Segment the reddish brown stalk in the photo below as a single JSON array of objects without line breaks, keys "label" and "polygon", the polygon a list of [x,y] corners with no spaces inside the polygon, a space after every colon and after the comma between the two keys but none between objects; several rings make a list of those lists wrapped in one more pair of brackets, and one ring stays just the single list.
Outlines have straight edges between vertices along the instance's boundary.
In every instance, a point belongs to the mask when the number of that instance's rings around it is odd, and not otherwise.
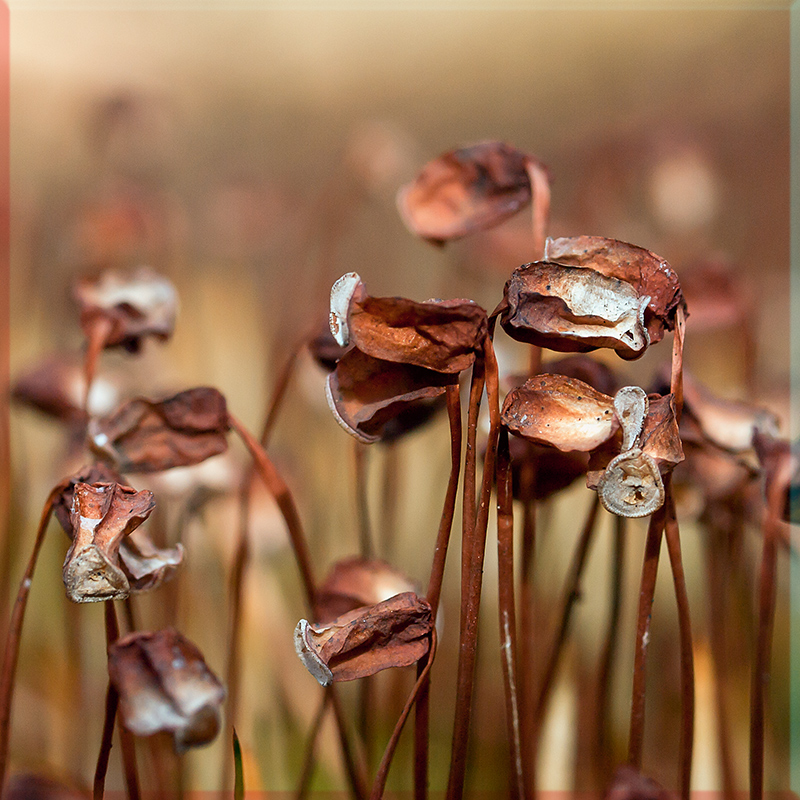
[{"label": "reddish brown stalk", "polygon": [[[465,549],[468,555],[468,562],[462,565],[462,578],[467,577],[466,587],[462,583],[462,598],[459,657],[457,680],[457,695],[450,768],[446,800],[459,800],[463,795],[476,661],[478,624],[484,560],[491,491],[494,482],[497,441],[500,424],[497,363],[491,340],[488,336],[484,344],[487,396],[490,418],[490,426],[485,455],[480,502],[476,519],[472,528],[464,527]],[[465,481],[467,473],[465,466]]]},{"label": "reddish brown stalk", "polygon": [[113,733],[119,698],[117,691],[109,682],[106,697],[104,723],[100,748],[93,781],[93,800],[103,800],[106,776],[112,744]]},{"label": "reddish brown stalk", "polygon": [[[119,738],[128,800],[140,800],[141,796],[136,759],[135,742],[133,736],[125,727],[119,715],[119,709],[117,709],[117,727]],[[114,601],[104,601],[106,641],[108,649],[119,637],[119,628]]]},{"label": "reddish brown stalk", "polygon": [[674,402],[676,421],[680,421],[683,405],[683,353],[685,330],[685,314],[682,304],[678,304],[676,311],[675,328],[673,342],[670,390],[674,397]]},{"label": "reddish brown stalk", "polygon": [[646,658],[650,635],[651,616],[654,597],[662,533],[664,529],[666,511],[663,505],[651,517],[647,532],[640,588],[634,660],[628,763],[641,772],[644,737]]},{"label": "reddish brown stalk", "polygon": [[328,691],[323,691],[318,709],[313,721],[306,745],[301,773],[296,796],[296,800],[304,800],[308,794],[315,764],[315,753],[316,745],[325,715],[329,707],[331,696]]},{"label": "reddish brown stalk", "polygon": [[609,732],[609,708],[612,678],[619,635],[619,623],[621,615],[626,526],[626,517],[615,516],[611,579],[611,594],[608,621],[601,654],[598,684],[596,731],[596,777],[597,785],[602,786],[608,785],[612,775],[614,759],[610,749]]},{"label": "reddish brown stalk", "polygon": [[256,469],[274,498],[285,521],[300,573],[309,611],[313,614],[315,607],[315,584],[308,545],[302,527],[296,505],[288,487],[261,446],[237,418],[229,413],[229,424],[244,443],[254,462]]},{"label": "reddish brown stalk", "polygon": [[260,438],[262,447],[266,447],[272,433],[276,420],[284,399],[300,353],[305,346],[305,339],[293,348],[278,377],[273,389],[272,395],[265,416]]},{"label": "reddish brown stalk", "polygon": [[532,194],[532,220],[533,242],[532,249],[535,261],[543,258],[550,213],[550,190],[549,181],[546,171],[535,160],[529,160],[526,165],[531,184]]},{"label": "reddish brown stalk", "polygon": [[777,596],[777,555],[781,537],[780,529],[784,498],[783,491],[789,482],[789,476],[776,476],[772,481],[767,501],[766,515],[762,535],[763,541],[758,593],[758,624],[751,684],[750,745],[749,761],[750,765],[750,800],[763,800],[766,695],[770,679],[770,660]]},{"label": "reddish brown stalk", "polygon": [[56,487],[50,494],[45,503],[38,527],[33,549],[20,585],[12,612],[7,636],[0,689],[0,795],[2,795],[6,774],[10,734],[10,722],[16,671],[18,659],[23,622],[32,580],[39,554],[53,509],[53,504],[61,491],[61,487]]},{"label": "reddish brown stalk", "polygon": [[101,316],[95,319],[87,339],[87,347],[84,359],[84,377],[85,383],[83,399],[83,408],[88,418],[89,412],[88,406],[91,389],[93,383],[100,354],[105,347],[113,325],[109,319]]},{"label": "reddish brown stalk", "polygon": [[398,495],[399,477],[401,473],[401,462],[397,444],[394,440],[385,444],[382,483],[382,506],[380,540],[380,556],[389,562],[393,559],[395,548],[395,541],[397,530]]},{"label": "reddish brown stalk", "polygon": [[[440,598],[447,553],[455,510],[460,472],[462,441],[460,389],[458,385],[451,385],[446,388],[446,396],[450,429],[451,451],[451,469],[436,542],[426,597],[431,606],[433,620],[436,618]],[[427,796],[428,778],[429,724],[429,682],[426,681],[420,689],[415,711],[415,749],[414,772],[415,800],[424,800]],[[427,670],[431,657],[431,652],[418,665],[418,677]]]},{"label": "reddish brown stalk", "polygon": [[340,741],[340,745],[342,752],[343,762],[352,793],[356,800],[364,800],[366,796],[366,786],[367,782],[363,763],[355,761],[347,735],[346,723],[339,695],[334,683],[325,688],[330,695]]},{"label": "reddish brown stalk", "polygon": [[681,555],[680,537],[670,479],[665,480],[666,506],[665,536],[672,570],[678,613],[680,648],[681,693],[681,726],[679,768],[679,782],[682,800],[690,800],[690,789],[694,732],[694,709],[695,703],[693,649],[688,597]]},{"label": "reddish brown stalk", "polygon": [[359,536],[359,553],[364,558],[374,558],[374,553],[372,543],[372,534],[369,514],[367,476],[367,446],[360,441],[353,439],[355,489],[357,517]]},{"label": "reddish brown stalk", "polygon": [[422,689],[427,683],[430,670],[434,659],[437,643],[436,629],[431,630],[431,640],[425,666],[418,677],[402,711],[387,745],[379,767],[368,800],[381,800],[391,764],[399,739],[409,714]]},{"label": "reddish brown stalk", "polygon": [[523,766],[525,750],[522,741],[518,686],[515,602],[514,593],[514,565],[513,542],[514,533],[512,488],[508,432],[504,427],[499,434],[497,454],[497,525],[498,547],[498,603],[500,619],[500,634],[506,710],[506,722],[510,746],[510,792],[512,797],[525,798],[526,792]]},{"label": "reddish brown stalk", "polygon": [[552,644],[543,674],[534,712],[534,753],[544,720],[544,717],[552,690],[561,654],[566,641],[574,605],[581,595],[580,582],[590,546],[594,536],[598,511],[600,505],[599,496],[595,494],[586,520],[578,542],[565,588],[561,619]]}]

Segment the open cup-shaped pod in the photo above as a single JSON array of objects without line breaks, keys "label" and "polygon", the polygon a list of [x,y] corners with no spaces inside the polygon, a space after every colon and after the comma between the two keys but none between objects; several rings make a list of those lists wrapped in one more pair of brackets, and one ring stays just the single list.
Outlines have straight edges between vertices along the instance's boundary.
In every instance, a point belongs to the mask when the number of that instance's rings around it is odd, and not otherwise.
[{"label": "open cup-shaped pod", "polygon": [[136,398],[128,402],[109,415],[91,421],[88,430],[88,444],[98,455],[111,461],[123,472],[151,472],[196,464],[227,449],[227,434],[230,426],[225,399],[215,388],[200,387],[185,391],[161,401]]},{"label": "open cup-shaped pod", "polygon": [[381,360],[412,365],[439,372],[458,373],[472,365],[476,353],[481,350],[488,331],[487,311],[470,300],[457,299],[420,302],[398,297],[373,297],[368,295],[357,273],[348,273],[336,281],[332,289],[330,319],[332,333],[341,346],[353,345],[365,354]]},{"label": "open cup-shaped pod", "polygon": [[180,753],[191,747],[205,745],[213,740],[220,728],[220,708],[225,696],[225,689],[206,664],[198,648],[172,628],[153,632],[135,632],[120,639],[109,647],[108,669],[111,681],[119,694],[122,719],[126,728],[138,736],[148,736],[161,732],[172,734],[176,751]]},{"label": "open cup-shaped pod", "polygon": [[530,172],[534,167],[546,176],[548,172],[535,158],[499,141],[488,141],[447,152],[428,163],[411,183],[401,188],[397,197],[398,208],[405,224],[415,234],[436,244],[459,238],[473,232],[493,227],[511,216],[531,202],[532,193]]},{"label": "open cup-shaped pod", "polygon": [[339,360],[334,371],[327,378],[326,395],[330,409],[338,423],[355,438],[365,443],[390,440],[424,423],[441,407],[446,386],[457,382],[457,375],[433,371],[416,366],[375,359],[354,347]]},{"label": "open cup-shaped pod", "polygon": [[608,464],[601,478],[597,489],[602,505],[610,512],[619,516],[634,518],[650,515],[663,505],[665,497],[663,482],[654,460],[639,448],[634,448],[617,456]]},{"label": "open cup-shaped pod", "polygon": [[120,564],[119,552],[122,541],[149,516],[155,506],[152,493],[146,490],[139,492],[129,487],[114,483],[78,484],[74,486],[71,516],[72,542],[63,566],[63,578],[68,598],[74,602],[92,602],[127,598],[131,590],[129,579]]},{"label": "open cup-shaped pod", "polygon": [[105,347],[122,346],[132,352],[139,351],[143,337],[150,336],[163,340],[171,336],[174,327],[178,304],[176,291],[170,282],[147,267],[141,267],[129,273],[107,271],[94,278],[83,278],[75,284],[73,293],[80,309],[81,324],[87,337],[91,339],[98,326],[102,326],[105,332],[103,339]]},{"label": "open cup-shaped pod", "polygon": [[327,623],[313,624],[302,618],[294,631],[295,650],[305,666],[321,685],[326,686],[335,681],[348,681],[372,675],[387,668],[409,666],[427,654],[430,647],[430,635],[433,629],[432,611],[429,603],[412,592],[404,592],[374,605],[355,609]]}]

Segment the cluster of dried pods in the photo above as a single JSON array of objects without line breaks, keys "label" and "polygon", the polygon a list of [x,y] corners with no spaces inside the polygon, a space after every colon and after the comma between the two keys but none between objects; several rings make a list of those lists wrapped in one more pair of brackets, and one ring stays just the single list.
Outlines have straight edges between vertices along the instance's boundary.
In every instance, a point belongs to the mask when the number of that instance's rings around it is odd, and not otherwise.
[{"label": "cluster of dried pods", "polygon": [[[246,431],[214,388],[195,388],[160,401],[137,397],[99,416],[88,412],[100,352],[112,346],[138,352],[145,337],[168,338],[174,325],[177,296],[168,282],[148,270],[81,280],[75,290],[87,343],[82,401],[54,389],[45,368],[20,379],[16,395],[76,425],[96,461],[59,484],[49,496],[13,614],[2,679],[0,730],[0,786],[5,776],[14,676],[24,611],[38,552],[52,511],[71,538],[62,573],[68,598],[74,602],[106,601],[109,681],[106,722],[95,778],[94,797],[101,797],[117,712],[129,796],[138,794],[131,735],[170,732],[177,751],[208,742],[218,733],[224,690],[196,647],[174,630],[136,630],[128,604],[129,632],[120,638],[114,603],[159,587],[182,564],[182,543],[159,547],[139,528],[155,507],[152,492],[133,490],[121,473],[149,473],[197,464],[226,450],[229,431],[238,433],[284,517],[305,593],[307,610],[294,632],[296,653],[324,689],[319,718],[331,707],[340,731],[344,764],[354,797],[368,796],[365,766],[353,751],[335,683],[368,677],[387,668],[417,665],[417,678],[368,791],[375,800],[382,796],[397,742],[410,712],[415,711],[414,786],[417,800],[427,797],[430,671],[437,649],[437,619],[449,540],[461,488],[462,555],[457,692],[447,798],[461,799],[465,785],[484,557],[493,490],[496,497],[501,652],[509,748],[508,783],[513,797],[530,798],[537,789],[535,767],[543,721],[600,506],[617,517],[617,560],[621,559],[625,518],[649,517],[638,612],[628,764],[601,773],[609,797],[666,797],[666,791],[642,774],[647,643],[662,535],[666,538],[678,606],[681,664],[680,794],[688,800],[692,760],[694,703],[693,647],[674,496],[682,481],[702,490],[709,529],[726,536],[726,510],[764,477],[766,497],[757,644],[753,668],[750,777],[752,797],[760,797],[763,784],[764,718],[778,548],[785,542],[786,496],[796,465],[771,416],[758,408],[718,400],[683,374],[683,346],[686,305],[676,273],[663,258],[641,247],[600,236],[548,239],[549,171],[536,159],[500,142],[484,142],[434,159],[397,197],[400,212],[410,230],[437,245],[498,224],[530,203],[533,209],[532,258],[512,273],[492,314],[468,299],[427,301],[371,296],[355,271],[341,276],[331,290],[330,334],[306,342],[328,373],[325,394],[336,421],[361,445],[394,441],[447,408],[451,438],[451,469],[425,594],[402,572],[373,556],[367,535],[359,556],[337,562],[318,584],[297,507],[264,448],[289,376],[279,379],[260,441]],[[532,650],[544,639],[531,610],[536,505],[583,477],[596,496],[577,546],[559,626],[536,677]],[[609,368],[585,354],[607,348],[625,360],[636,360],[669,333],[674,334],[670,369],[653,391],[619,383]],[[228,717],[235,718],[238,695],[238,630],[247,548],[246,526],[240,534],[232,584]],[[500,377],[494,346],[497,321],[507,336],[532,347],[527,375]],[[598,731],[604,727],[612,649],[610,632],[604,656]],[[479,415],[485,394],[489,423],[479,470]],[[515,504],[523,513],[521,558],[514,556]],[[461,382],[468,371],[467,420],[462,422]],[[727,565],[716,560],[713,594]],[[569,355],[543,361],[542,349]],[[250,481],[243,481],[243,500],[248,502]],[[733,790],[734,778],[725,772],[726,790]]]}]

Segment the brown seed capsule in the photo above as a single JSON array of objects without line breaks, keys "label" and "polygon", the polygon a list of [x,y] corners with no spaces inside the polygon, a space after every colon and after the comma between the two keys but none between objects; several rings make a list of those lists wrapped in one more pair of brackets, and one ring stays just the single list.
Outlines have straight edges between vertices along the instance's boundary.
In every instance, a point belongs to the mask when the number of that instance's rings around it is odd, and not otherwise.
[{"label": "brown seed capsule", "polygon": [[617,456],[607,466],[599,482],[597,489],[601,503],[608,511],[619,516],[634,518],[646,516],[652,513],[663,505],[665,497],[663,482],[653,459],[637,447]]},{"label": "brown seed capsule", "polygon": [[63,568],[63,579],[69,599],[75,602],[91,602],[126,598],[130,592],[130,583],[120,565],[119,552],[122,541],[149,516],[155,506],[151,491],[138,492],[131,488],[114,483],[101,483],[93,484],[77,483],[74,488],[71,522],[73,531],[72,544],[66,556]]},{"label": "brown seed capsule", "polygon": [[172,334],[178,305],[175,289],[170,282],[147,267],[141,267],[127,275],[112,271],[108,271],[93,279],[85,278],[78,281],[74,289],[74,295],[80,307],[81,324],[87,337],[91,338],[97,325],[105,325],[104,347],[122,346],[134,353],[138,350],[145,335],[164,340]]},{"label": "brown seed capsule", "polygon": [[325,687],[334,681],[346,681],[368,676],[387,668],[407,666],[415,663],[428,652],[433,624],[431,608],[427,601],[410,592],[405,592],[375,605],[359,608],[343,615],[326,624],[314,625],[302,618],[295,629],[294,640],[297,653],[310,673]]},{"label": "brown seed capsule", "polygon": [[88,433],[88,441],[91,448],[101,456],[109,459],[125,472],[149,472],[196,464],[227,449],[228,416],[225,399],[215,388],[201,387],[185,391],[159,402],[140,398],[129,401],[110,415],[90,422]]},{"label": "brown seed capsule", "polygon": [[397,198],[398,208],[405,224],[413,233],[436,244],[462,237],[472,232],[489,228],[510,217],[531,201],[532,194],[529,164],[538,162],[532,157],[501,142],[489,141],[448,152],[428,163],[413,182],[400,189]]},{"label": "brown seed capsule", "polygon": [[208,668],[199,649],[172,628],[153,632],[134,632],[120,639],[109,647],[108,662],[109,676],[120,697],[120,707],[124,726],[138,736],[149,736],[159,732],[172,733],[176,751],[180,753],[191,747],[206,745],[214,739],[220,727],[220,708],[225,696],[225,690],[217,678]]}]

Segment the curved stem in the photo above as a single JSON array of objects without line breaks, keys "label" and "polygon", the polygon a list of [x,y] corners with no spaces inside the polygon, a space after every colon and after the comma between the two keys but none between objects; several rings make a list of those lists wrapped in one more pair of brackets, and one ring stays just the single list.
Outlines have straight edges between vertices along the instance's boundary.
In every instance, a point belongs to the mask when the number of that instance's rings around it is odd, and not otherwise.
[{"label": "curved stem", "polygon": [[462,579],[467,578],[466,588],[462,585],[462,610],[460,634],[460,645],[457,680],[457,698],[447,795],[448,800],[460,800],[463,794],[476,661],[478,624],[486,538],[491,492],[494,481],[497,443],[500,422],[498,369],[491,338],[487,337],[484,343],[487,397],[490,419],[490,427],[485,453],[480,502],[473,529],[465,528],[465,548],[469,561],[462,565]]},{"label": "curved stem", "polygon": [[91,326],[87,336],[87,347],[84,359],[84,378],[85,382],[83,400],[83,409],[88,420],[89,414],[89,399],[100,354],[105,347],[113,324],[105,317],[97,317]]},{"label": "curved stem", "polygon": [[497,531],[498,553],[498,606],[500,617],[500,634],[506,710],[506,722],[510,745],[511,797],[525,798],[525,783],[523,766],[525,749],[522,740],[518,686],[516,627],[514,584],[514,562],[513,539],[514,533],[512,488],[508,432],[504,427],[500,429],[497,452]]},{"label": "curved stem", "polygon": [[674,397],[676,421],[680,421],[683,405],[684,396],[683,389],[683,354],[685,331],[685,314],[683,304],[678,304],[676,311],[676,316],[672,355],[670,390]]},{"label": "curved stem", "polygon": [[678,615],[680,646],[681,682],[681,714],[682,718],[679,763],[681,800],[690,800],[691,771],[694,735],[694,709],[695,703],[693,649],[688,597],[681,555],[680,537],[671,485],[668,479],[665,483],[666,497],[665,501],[666,511],[665,535],[673,576]]},{"label": "curved stem", "polygon": [[32,552],[18,590],[17,597],[12,611],[6,643],[2,675],[0,682],[0,796],[3,792],[9,747],[11,710],[23,622],[34,571],[52,512],[55,499],[59,496],[63,488],[61,485],[52,490],[46,501],[40,520]]},{"label": "curved stem", "polygon": [[540,260],[544,258],[546,233],[549,222],[550,210],[550,191],[549,180],[546,170],[534,160],[528,160],[526,167],[531,184],[532,194],[532,228],[534,241],[532,248],[536,259]]},{"label": "curved stem", "polygon": [[431,632],[431,641],[426,665],[418,677],[398,720],[385,750],[380,764],[369,796],[369,800],[378,800],[382,798],[389,770],[399,739],[408,716],[423,686],[427,683],[430,670],[434,659],[437,642],[435,627]]},{"label": "curved stem", "polygon": [[659,558],[666,511],[664,505],[651,515],[647,535],[640,588],[634,660],[628,763],[641,772],[644,734],[645,706],[646,658],[650,635],[651,616],[654,597]]}]

